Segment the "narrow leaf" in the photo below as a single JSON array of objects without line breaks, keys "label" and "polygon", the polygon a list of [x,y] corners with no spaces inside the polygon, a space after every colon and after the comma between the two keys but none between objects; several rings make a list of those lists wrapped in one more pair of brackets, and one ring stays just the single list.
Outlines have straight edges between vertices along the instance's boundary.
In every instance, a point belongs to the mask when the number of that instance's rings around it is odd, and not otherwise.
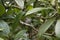
[{"label": "narrow leaf", "polygon": [[47,9],[53,9],[51,8],[44,8],[40,7],[42,8],[34,8],[30,10],[25,14],[28,15],[29,15],[36,12]]},{"label": "narrow leaf", "polygon": [[43,35],[44,37],[50,40],[53,40],[51,36],[45,35]]},{"label": "narrow leaf", "polygon": [[14,40],[17,40],[21,38],[23,39],[24,37],[25,39],[27,35],[24,34],[26,34],[26,30],[22,30],[16,34],[14,38]]},{"label": "narrow leaf", "polygon": [[55,18],[51,18],[53,19],[50,19],[43,24],[41,26],[39,29],[38,35],[40,36],[46,32],[51,25],[52,25],[55,20]]}]

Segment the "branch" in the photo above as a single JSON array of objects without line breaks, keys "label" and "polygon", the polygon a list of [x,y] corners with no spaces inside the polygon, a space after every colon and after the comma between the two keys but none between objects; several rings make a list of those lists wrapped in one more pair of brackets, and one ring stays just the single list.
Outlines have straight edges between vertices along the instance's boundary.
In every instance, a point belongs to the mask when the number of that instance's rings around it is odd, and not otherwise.
[{"label": "branch", "polygon": [[34,29],[34,30],[38,32],[38,31],[34,26],[34,25],[26,23],[20,20],[20,23],[25,25],[28,26],[29,26]]}]

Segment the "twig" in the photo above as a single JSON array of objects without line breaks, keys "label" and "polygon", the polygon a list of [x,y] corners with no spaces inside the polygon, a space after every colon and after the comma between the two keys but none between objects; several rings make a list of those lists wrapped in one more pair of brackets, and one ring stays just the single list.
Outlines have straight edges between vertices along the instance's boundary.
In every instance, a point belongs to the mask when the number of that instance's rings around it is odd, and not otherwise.
[{"label": "twig", "polygon": [[55,32],[52,32],[52,34],[46,33],[43,34],[47,35],[52,36]]},{"label": "twig", "polygon": [[26,23],[20,20],[20,23],[25,25],[28,26],[29,26],[34,29],[34,30],[38,32],[38,31],[34,26],[34,25]]}]

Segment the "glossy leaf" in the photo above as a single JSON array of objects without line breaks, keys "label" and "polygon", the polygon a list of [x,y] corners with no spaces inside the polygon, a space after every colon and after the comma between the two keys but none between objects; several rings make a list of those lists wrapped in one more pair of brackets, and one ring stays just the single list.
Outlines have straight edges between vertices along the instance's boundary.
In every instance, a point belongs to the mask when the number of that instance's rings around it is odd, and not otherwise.
[{"label": "glossy leaf", "polygon": [[2,34],[4,35],[8,35],[10,33],[10,29],[8,25],[5,21],[1,20],[0,21],[0,28],[3,28],[1,29],[0,30],[2,30]]},{"label": "glossy leaf", "polygon": [[56,36],[60,38],[60,19],[58,20],[57,21],[55,28],[55,32]]},{"label": "glossy leaf", "polygon": [[19,5],[22,10],[24,7],[24,0],[15,0],[18,5],[18,7]]},{"label": "glossy leaf", "polygon": [[54,5],[55,5],[55,0],[51,0],[51,4]]}]

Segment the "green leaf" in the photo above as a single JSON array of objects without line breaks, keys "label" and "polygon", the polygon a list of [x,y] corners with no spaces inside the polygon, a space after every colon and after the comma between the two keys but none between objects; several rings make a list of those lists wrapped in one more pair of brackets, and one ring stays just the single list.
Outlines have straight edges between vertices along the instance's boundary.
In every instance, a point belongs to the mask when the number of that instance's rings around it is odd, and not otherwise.
[{"label": "green leaf", "polygon": [[44,34],[53,23],[55,20],[55,18],[54,18],[47,20],[45,23],[40,26],[38,34],[40,36]]},{"label": "green leaf", "polygon": [[55,5],[55,0],[51,0],[51,4],[54,5]]},{"label": "green leaf", "polygon": [[29,4],[30,6],[30,4],[35,2],[37,0],[26,0],[28,6]]},{"label": "green leaf", "polygon": [[23,18],[24,13],[23,12],[19,12],[16,16],[13,22],[12,26],[12,30],[16,29],[18,25],[19,26],[20,25],[19,21]]},{"label": "green leaf", "polygon": [[11,9],[8,9],[7,14],[9,15],[14,13],[14,9],[13,8],[9,8]]},{"label": "green leaf", "polygon": [[60,3],[60,0],[57,1]]},{"label": "green leaf", "polygon": [[2,4],[1,0],[0,0],[0,4]]},{"label": "green leaf", "polygon": [[55,32],[56,36],[60,38],[60,19],[58,20],[57,21],[55,28]]},{"label": "green leaf", "polygon": [[20,11],[20,9],[16,8],[9,8],[7,12],[8,15],[15,13],[18,14]]},{"label": "green leaf", "polygon": [[18,5],[18,7],[19,5],[22,10],[24,7],[24,0],[15,0],[15,1]]},{"label": "green leaf", "polygon": [[14,8],[14,12],[18,14],[21,10],[17,8]]},{"label": "green leaf", "polygon": [[26,13],[26,16],[39,11],[47,9],[54,9],[52,8],[46,8],[40,7],[42,8],[34,8],[30,10]]},{"label": "green leaf", "polygon": [[0,40],[5,40],[2,38],[0,38]]},{"label": "green leaf", "polygon": [[16,34],[14,38],[14,40],[17,40],[21,38],[23,39],[27,37],[26,30],[22,30]]},{"label": "green leaf", "polygon": [[3,5],[1,3],[0,6],[0,16],[1,16],[5,13],[5,9]]},{"label": "green leaf", "polygon": [[54,40],[53,39],[52,37],[47,35],[43,35],[44,37],[50,40]]},{"label": "green leaf", "polygon": [[1,33],[0,31],[0,35],[2,33],[4,35],[8,35],[10,33],[10,29],[8,25],[5,21],[1,20],[0,21],[0,28],[3,28],[1,29],[2,31]]},{"label": "green leaf", "polygon": [[28,7],[27,5],[27,10],[29,10],[33,9],[33,6],[29,5]]},{"label": "green leaf", "polygon": [[0,28],[0,31],[3,31],[3,28]]}]

